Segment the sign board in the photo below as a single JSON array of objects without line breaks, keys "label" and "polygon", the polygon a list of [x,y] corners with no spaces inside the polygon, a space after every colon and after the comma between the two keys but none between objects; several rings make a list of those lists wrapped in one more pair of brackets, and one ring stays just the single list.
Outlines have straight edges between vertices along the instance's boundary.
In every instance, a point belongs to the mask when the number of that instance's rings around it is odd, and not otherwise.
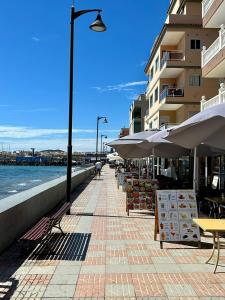
[{"label": "sign board", "polygon": [[196,241],[196,242],[200,241],[200,234],[199,227],[191,220],[194,218],[198,218],[198,212],[197,208],[196,195],[193,190],[157,190],[158,224],[160,237],[160,241]]},{"label": "sign board", "polygon": [[151,210],[152,208],[153,200],[155,191],[158,187],[158,183],[157,180],[131,179],[127,179],[126,191],[127,195],[127,212],[129,216],[129,210]]}]

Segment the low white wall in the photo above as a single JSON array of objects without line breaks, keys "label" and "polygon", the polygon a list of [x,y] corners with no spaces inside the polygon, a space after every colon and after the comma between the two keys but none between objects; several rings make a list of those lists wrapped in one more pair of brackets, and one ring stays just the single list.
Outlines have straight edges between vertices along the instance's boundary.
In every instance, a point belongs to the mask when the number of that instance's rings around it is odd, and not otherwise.
[{"label": "low white wall", "polygon": [[[0,252],[1,252],[10,245],[13,241],[21,236],[25,231],[39,220],[43,216],[56,206],[59,202],[66,198],[66,175],[57,179],[48,182],[25,191],[0,200]],[[72,185],[71,189],[72,191],[89,177],[94,172],[94,167],[89,167],[76,172],[72,177]]]}]

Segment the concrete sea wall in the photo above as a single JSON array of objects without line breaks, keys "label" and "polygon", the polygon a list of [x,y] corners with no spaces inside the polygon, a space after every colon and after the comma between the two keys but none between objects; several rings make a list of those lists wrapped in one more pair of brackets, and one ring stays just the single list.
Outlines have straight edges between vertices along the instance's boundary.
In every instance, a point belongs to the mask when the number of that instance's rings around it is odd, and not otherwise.
[{"label": "concrete sea wall", "polygon": [[[48,182],[25,191],[0,200],[0,253],[9,246],[14,241],[22,235],[25,231],[39,220],[43,216],[56,206],[59,202],[66,198],[66,176],[64,176]],[[72,174],[72,191],[79,185],[91,176],[94,171],[94,167],[88,167]]]}]

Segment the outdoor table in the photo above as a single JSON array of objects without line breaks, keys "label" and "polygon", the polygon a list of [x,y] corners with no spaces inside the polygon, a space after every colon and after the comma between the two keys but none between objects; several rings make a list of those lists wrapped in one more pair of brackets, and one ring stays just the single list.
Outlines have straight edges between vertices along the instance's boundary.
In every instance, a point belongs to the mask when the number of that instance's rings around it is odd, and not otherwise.
[{"label": "outdoor table", "polygon": [[[221,215],[221,207],[225,208],[225,199],[224,199],[221,197],[205,197],[205,201],[206,200],[213,203],[214,206],[215,204],[218,208],[219,218]],[[215,217],[216,217],[215,212],[213,212],[214,216]]]},{"label": "outdoor table", "polygon": [[201,219],[197,218],[192,220],[205,231],[210,232],[213,234],[213,249],[212,253],[210,257],[206,262],[207,263],[209,263],[213,256],[216,248],[217,248],[217,254],[216,261],[214,271],[215,274],[219,261],[220,253],[220,246],[222,245],[222,241],[221,243],[220,238],[219,233],[224,232],[225,232],[225,220],[221,219]]}]

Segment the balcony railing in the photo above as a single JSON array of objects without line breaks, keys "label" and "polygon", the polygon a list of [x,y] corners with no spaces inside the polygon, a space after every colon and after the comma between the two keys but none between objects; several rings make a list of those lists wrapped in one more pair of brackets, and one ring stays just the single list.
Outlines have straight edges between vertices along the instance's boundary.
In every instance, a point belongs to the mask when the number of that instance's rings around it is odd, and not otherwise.
[{"label": "balcony railing", "polygon": [[161,124],[159,129],[162,130],[171,128],[176,126],[177,125],[179,124],[175,123],[163,123],[165,124]]},{"label": "balcony railing", "polygon": [[183,88],[169,87],[162,90],[162,92],[160,94],[160,101],[161,101],[167,97],[183,97],[184,95],[184,90]]},{"label": "balcony railing", "polygon": [[201,111],[202,111],[209,108],[213,106],[215,106],[219,104],[225,103],[225,87],[224,83],[221,83],[220,85],[219,94],[212,98],[207,101],[206,101],[204,96],[202,97],[201,104]]},{"label": "balcony railing", "polygon": [[204,17],[207,13],[210,8],[215,0],[203,0],[202,5],[202,17]]},{"label": "balcony railing", "polygon": [[180,51],[178,51],[172,50],[174,51],[169,51],[164,53],[163,58],[161,60],[160,65],[161,69],[162,69],[164,65],[165,65],[167,61],[180,61],[184,59],[184,53]]},{"label": "balcony railing", "polygon": [[224,25],[221,25],[221,28],[219,32],[219,36],[207,50],[205,46],[204,45],[202,52],[202,67],[204,67],[219,51],[225,47],[225,29]]}]

